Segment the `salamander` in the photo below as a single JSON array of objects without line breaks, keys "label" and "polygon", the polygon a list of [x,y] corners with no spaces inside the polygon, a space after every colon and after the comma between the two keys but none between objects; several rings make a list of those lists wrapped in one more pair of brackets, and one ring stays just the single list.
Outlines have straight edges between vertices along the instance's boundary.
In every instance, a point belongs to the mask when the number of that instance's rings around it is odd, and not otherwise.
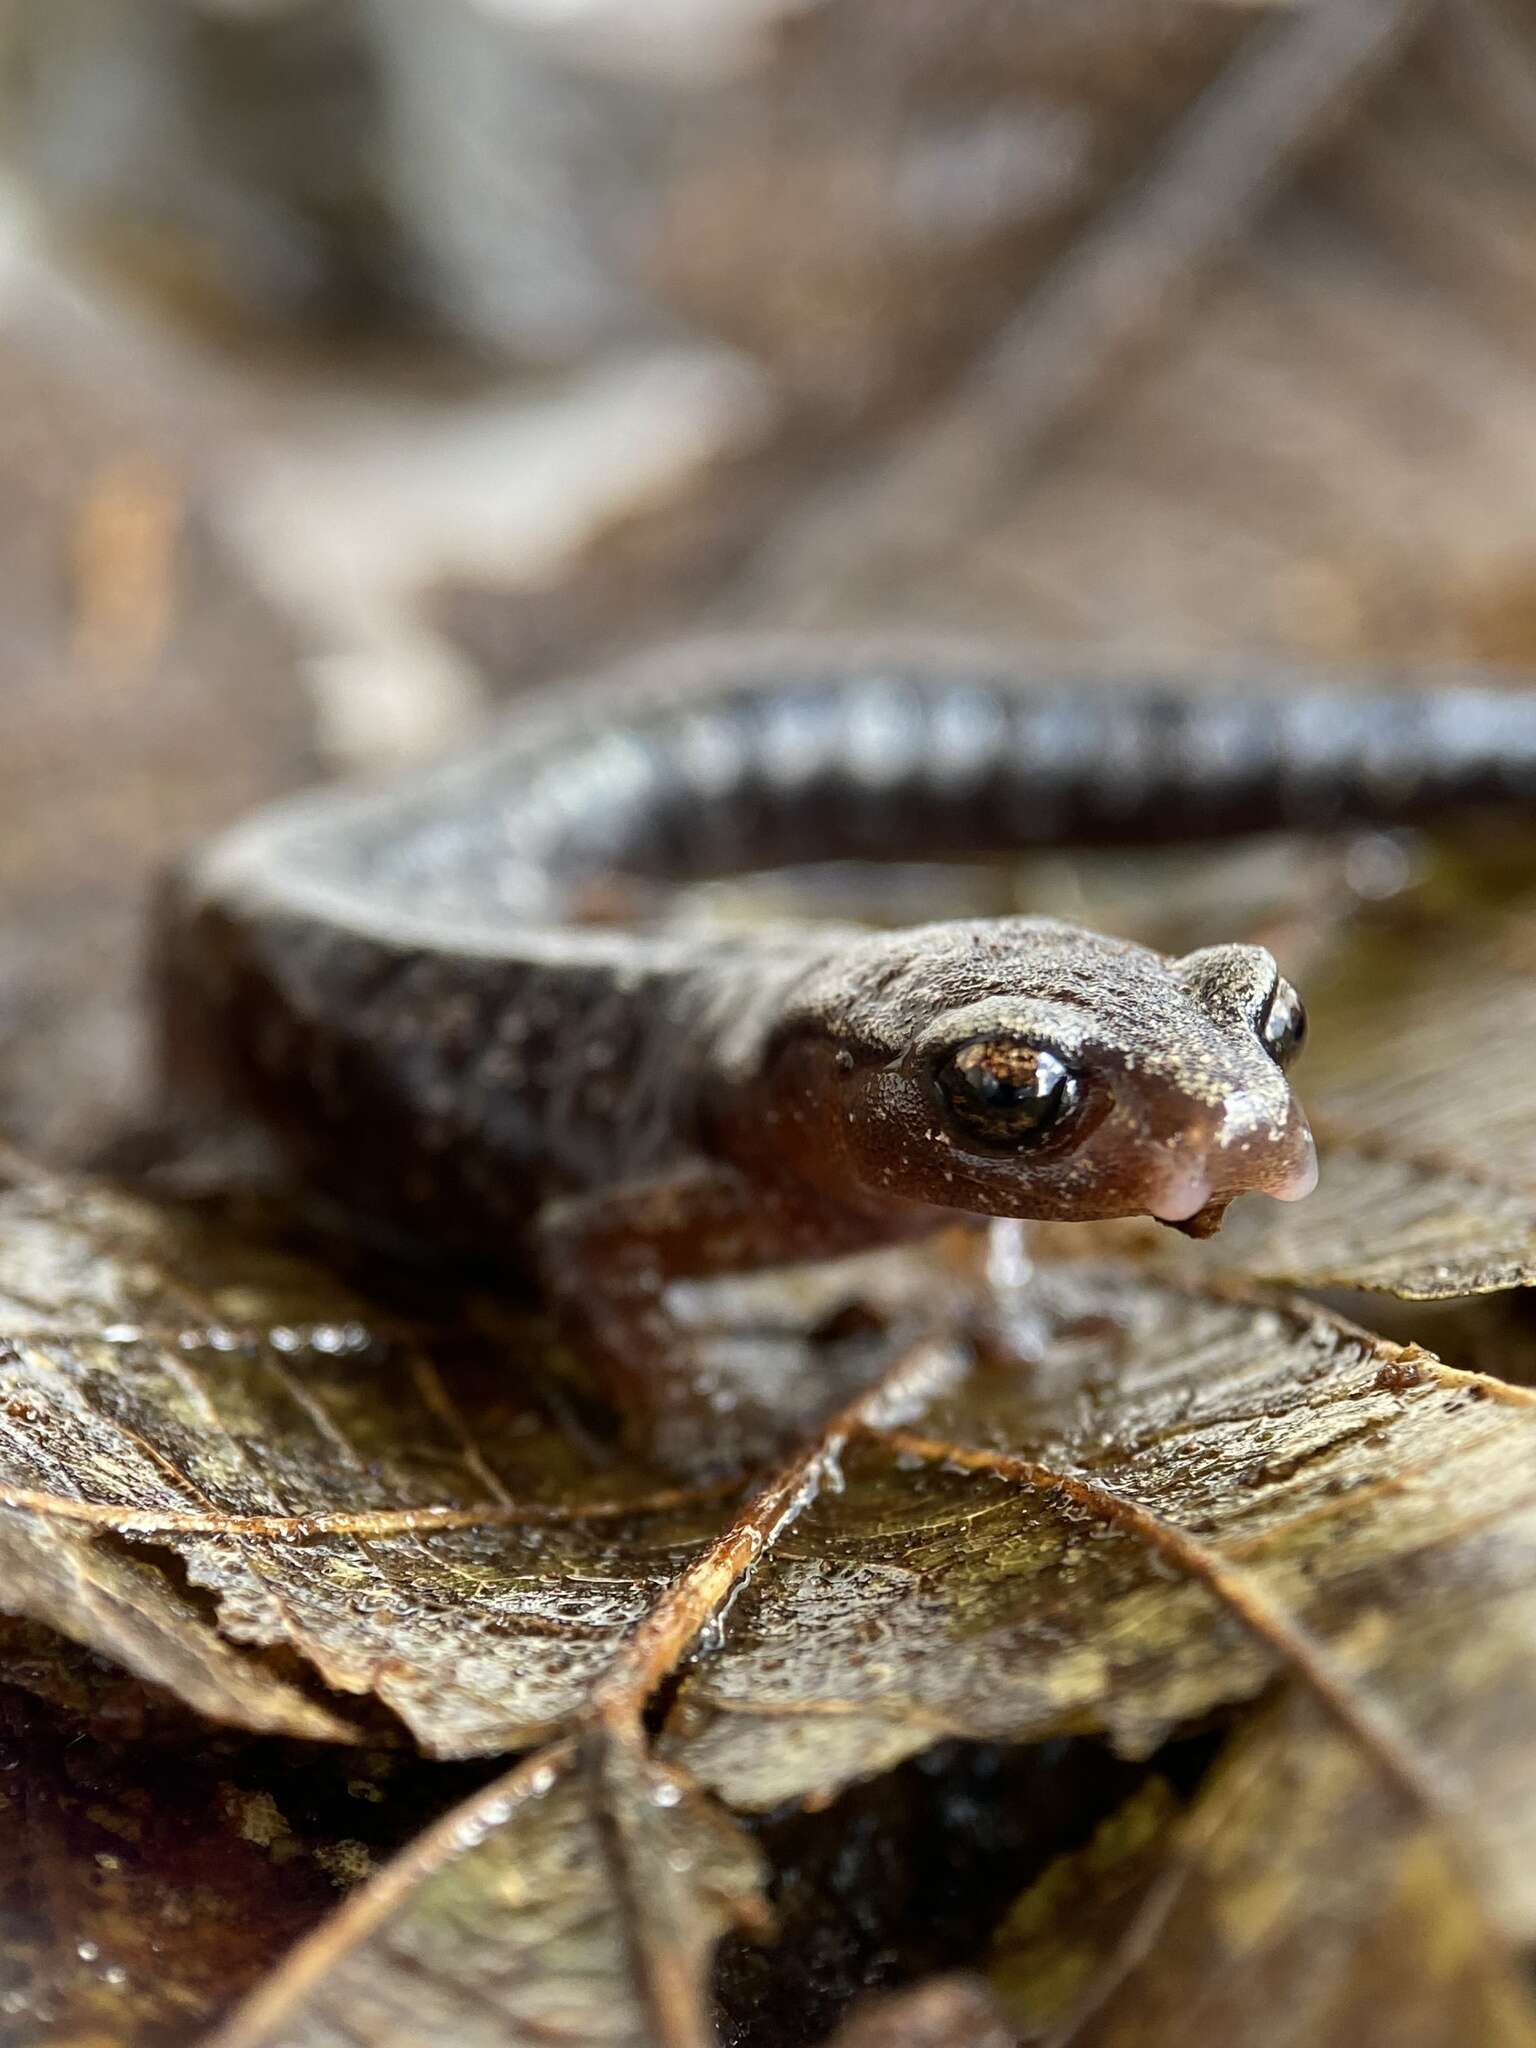
[{"label": "salamander", "polygon": [[238,825],[183,866],[166,896],[158,976],[172,1073],[211,1079],[277,1133],[311,1186],[358,1218],[455,1254],[529,1267],[624,1397],[638,1402],[687,1351],[667,1310],[669,1281],[805,1261],[921,1236],[963,1216],[1075,1220],[1147,1215],[1203,1235],[1238,1193],[1301,1198],[1317,1178],[1313,1142],[1287,1073],[1306,1031],[1302,1002],[1263,947],[1219,944],[1176,958],[1040,916],[945,922],[896,931],[786,924],[708,935],[622,914],[657,886],[802,861],[925,858],[1087,841],[1129,844],[1420,816],[1453,803],[1527,799],[1536,788],[1536,725],[1518,696],[1484,688],[1356,694],[1282,675],[1259,687],[1100,684],[1046,674],[1026,655],[940,643],[751,638],[680,645],[598,678],[524,699],[464,753],[385,785],[305,793]]}]

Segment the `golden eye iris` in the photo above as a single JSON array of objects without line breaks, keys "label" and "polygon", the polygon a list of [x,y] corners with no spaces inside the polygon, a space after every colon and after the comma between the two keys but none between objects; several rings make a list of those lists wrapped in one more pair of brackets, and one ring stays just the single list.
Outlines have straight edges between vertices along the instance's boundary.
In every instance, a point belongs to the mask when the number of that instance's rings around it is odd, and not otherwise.
[{"label": "golden eye iris", "polygon": [[1020,1150],[1039,1143],[1058,1130],[1079,1105],[1082,1089],[1079,1079],[1054,1053],[1011,1038],[970,1041],[951,1052],[935,1072],[936,1088],[948,1116],[964,1135],[997,1149]]}]

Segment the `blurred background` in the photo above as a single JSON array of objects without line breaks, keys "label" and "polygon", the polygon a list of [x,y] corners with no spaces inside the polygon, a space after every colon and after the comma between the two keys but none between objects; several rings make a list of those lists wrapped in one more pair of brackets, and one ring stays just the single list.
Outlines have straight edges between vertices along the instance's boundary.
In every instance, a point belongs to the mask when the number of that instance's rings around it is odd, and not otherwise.
[{"label": "blurred background", "polygon": [[1521,0],[1091,0],[355,0],[0,0],[0,1133],[52,1160],[100,1158],[141,1097],[143,1052],[134,993],[144,890],[172,849],[299,780],[382,766],[449,743],[498,699],[621,650],[701,625],[919,622],[1026,638],[1133,675],[1143,665],[1211,674],[1233,659],[1359,667],[1529,666],[1536,655],[1536,7]]}]

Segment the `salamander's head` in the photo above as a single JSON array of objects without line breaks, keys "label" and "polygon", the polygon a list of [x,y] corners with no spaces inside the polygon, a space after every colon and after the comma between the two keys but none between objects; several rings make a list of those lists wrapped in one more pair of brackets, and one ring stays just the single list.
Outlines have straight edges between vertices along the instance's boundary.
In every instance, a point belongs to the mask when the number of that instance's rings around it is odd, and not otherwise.
[{"label": "salamander's head", "polygon": [[985,1214],[1075,1220],[1147,1214],[1201,1235],[1216,1227],[1227,1201],[1246,1191],[1295,1200],[1317,1181],[1314,1143],[1285,1073],[1306,1032],[1303,1006],[1264,948],[1218,945],[1177,959],[1041,918],[927,926],[858,943],[820,981],[808,1007],[823,1048],[820,1086],[802,1056],[801,1073],[833,1120],[822,1134],[842,1173],[870,1192]]}]

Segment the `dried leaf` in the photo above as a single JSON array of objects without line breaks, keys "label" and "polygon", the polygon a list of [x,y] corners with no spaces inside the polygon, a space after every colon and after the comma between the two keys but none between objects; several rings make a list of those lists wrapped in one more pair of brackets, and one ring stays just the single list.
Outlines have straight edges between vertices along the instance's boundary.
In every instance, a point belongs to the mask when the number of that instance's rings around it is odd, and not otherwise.
[{"label": "dried leaf", "polygon": [[618,1737],[542,1751],[435,1827],[316,1934],[218,2036],[211,2048],[370,2048],[397,2040],[454,2043],[456,2048],[598,2048],[703,2048],[710,2037],[703,2016],[706,1973],[715,1941],[728,1925],[761,1926],[758,1861],[745,1837],[679,1774],[653,1763],[634,1742]]},{"label": "dried leaf", "polygon": [[1528,1484],[1536,1405],[1526,1393],[1449,1370],[1424,1353],[1378,1342],[1303,1307],[1183,1292],[1137,1275],[1074,1266],[1049,1276],[1059,1339],[1036,1375],[981,1371],[908,1424],[868,1432],[843,1462],[843,1486],[812,1501],[734,1603],[724,1642],[696,1662],[672,1711],[671,1751],[734,1806],[818,1797],[945,1734],[1021,1740],[1106,1727],[1124,1749],[1145,1753],[1174,1726],[1256,1691],[1279,1672],[1312,1696],[1343,1742],[1411,1808],[1462,1843],[1490,1920],[1521,1939],[1536,1931],[1536,1761],[1525,1738],[1536,1680],[1536,1500]]},{"label": "dried leaf", "polygon": [[[1528,1978],[1515,1952],[1481,1913],[1459,1848],[1404,1802],[1306,1695],[1294,1689],[1235,1744],[1158,1860],[1139,1811],[1100,1837],[1077,1885],[1050,1898],[1051,1881],[1026,1897],[999,1941],[991,1975],[1022,2041],[1048,2038],[1071,2048],[1166,2048],[1198,2037],[1238,2048],[1310,2048],[1318,2042],[1347,2042],[1365,2048],[1531,2048],[1536,2025]],[[1051,1981],[1057,1936],[1066,1953],[1079,1952],[1087,1987]],[[1094,1956],[1094,1942],[1110,1933],[1105,1907],[1126,1923],[1120,1941]],[[1081,1992],[1058,2030],[1059,1993]]]},{"label": "dried leaf", "polygon": [[[0,1538],[15,1561],[0,1598],[118,1657],[221,1719],[308,1735],[345,1735],[345,1724],[278,1682],[254,1650],[275,1645],[298,1654],[338,1693],[376,1692],[435,1754],[464,1755],[522,1747],[573,1715],[674,1570],[717,1527],[721,1510],[618,1460],[599,1469],[541,1415],[500,1354],[471,1376],[475,1422],[467,1422],[427,1355],[318,1270],[175,1209],[43,1180],[0,1197]],[[215,1593],[220,1637],[171,1577],[120,1552],[126,1540],[177,1552],[193,1585]]]},{"label": "dried leaf", "polygon": [[[744,1808],[816,1799],[949,1735],[1018,1741],[1105,1728],[1132,1754],[1286,1675],[1365,1782],[1456,1870],[1462,1912],[1489,1945],[1536,1933],[1536,1760],[1524,1738],[1536,1692],[1536,1509],[1527,1478],[1536,1399],[1349,1328],[1316,1309],[1080,1261],[1045,1270],[1040,1306],[1051,1341],[1038,1367],[921,1345],[766,1474],[734,1512],[717,1498],[656,1494],[656,1475],[623,1460],[604,1466],[507,1383],[504,1363],[449,1344],[435,1355],[308,1265],[197,1213],[41,1180],[13,1188],[0,1211],[0,1505],[26,1607],[231,1720],[335,1735],[347,1726],[284,1683],[255,1648],[278,1644],[339,1691],[374,1691],[440,1753],[513,1745],[561,1725],[590,1731],[546,1779],[520,1775],[440,1829],[299,1954],[230,2035],[233,2042],[378,2040],[434,1985],[424,2030],[460,2041],[516,1987],[531,2030],[579,2009],[570,2038],[592,2023],[572,1985],[600,1983],[616,2040],[705,2041],[701,1985],[714,1937],[752,1911],[754,1859],[695,1783]],[[638,1747],[641,1712],[680,1673],[661,1765]],[[169,1550],[218,1598],[217,1627],[159,1560]],[[508,1865],[545,1872],[508,1913]],[[659,1783],[679,1812],[658,1837],[650,1800]],[[565,1934],[533,1940],[546,1909]]]},{"label": "dried leaf", "polygon": [[1317,1195],[1283,1211],[1270,1204],[1244,1204],[1216,1253],[1221,1262],[1307,1286],[1346,1286],[1432,1299],[1536,1284],[1536,1088],[1532,1087],[1529,1049],[1536,1024],[1536,910],[1527,896],[1498,921],[1465,906],[1434,918],[1406,913],[1383,930],[1355,929],[1332,976],[1308,992],[1316,1025],[1303,1077],[1321,1144],[1325,1169]]}]

